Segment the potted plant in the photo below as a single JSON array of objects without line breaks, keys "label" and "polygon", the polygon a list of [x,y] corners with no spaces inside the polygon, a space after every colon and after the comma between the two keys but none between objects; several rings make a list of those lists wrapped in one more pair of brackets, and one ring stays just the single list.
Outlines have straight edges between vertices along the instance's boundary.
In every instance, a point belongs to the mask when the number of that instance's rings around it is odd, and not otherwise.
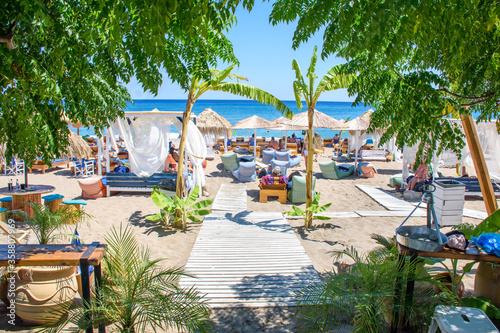
[{"label": "potted plant", "polygon": [[[107,244],[107,250],[102,262],[103,272],[100,290],[101,296],[100,300],[93,297],[91,309],[80,307],[71,308],[57,327],[50,328],[48,332],[59,332],[65,329],[68,323],[74,324],[74,332],[84,332],[91,325],[95,326],[99,324],[112,325],[117,332],[127,333],[148,331],[163,332],[173,330],[183,332],[207,332],[211,330],[210,319],[210,309],[204,300],[204,296],[200,294],[193,288],[181,288],[178,283],[181,276],[189,276],[180,268],[165,268],[160,264],[163,259],[151,259],[151,250],[147,247],[140,246],[130,227],[121,226],[118,230],[113,227],[104,238]],[[92,316],[92,323],[85,320],[87,316]]]},{"label": "potted plant", "polygon": [[[77,291],[76,267],[64,266],[56,266],[54,267],[17,267],[15,271],[16,286],[15,293],[16,313],[24,322],[40,325],[49,325],[58,321],[61,315],[60,310],[67,309],[72,303]],[[76,226],[68,224],[77,221],[86,221],[90,216],[82,210],[75,210],[68,207],[62,207],[53,212],[46,206],[31,201],[30,206],[33,212],[32,217],[22,211],[14,211],[14,214],[23,216],[26,223],[32,231],[40,244],[49,244],[60,238],[71,236],[71,230]]]},{"label": "potted plant", "polygon": [[[196,201],[199,194],[199,186],[196,186],[191,192],[185,200],[176,196],[172,199],[164,193],[160,191],[156,185],[151,195],[152,201],[160,208],[161,212],[154,215],[147,216],[146,219],[156,222],[162,221],[165,226],[180,226],[184,231],[187,227],[187,221],[190,220],[195,223],[199,223],[202,221],[197,217],[199,216],[209,215],[210,210],[205,208],[212,204],[213,199],[207,199],[199,201]],[[176,216],[175,212],[180,212],[180,215]]]}]

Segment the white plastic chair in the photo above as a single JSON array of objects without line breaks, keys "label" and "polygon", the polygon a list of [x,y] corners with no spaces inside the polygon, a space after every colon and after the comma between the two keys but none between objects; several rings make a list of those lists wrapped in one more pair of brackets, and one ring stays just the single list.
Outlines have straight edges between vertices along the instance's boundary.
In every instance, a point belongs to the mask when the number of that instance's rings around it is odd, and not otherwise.
[{"label": "white plastic chair", "polygon": [[9,164],[5,163],[4,171],[5,175],[16,175],[14,176],[24,175],[25,165],[23,160],[17,162],[15,158],[12,158],[11,162]]},{"label": "white plastic chair", "polygon": [[73,160],[75,164],[74,173],[75,171],[75,177],[81,177],[90,176],[94,174],[94,160],[87,160],[83,158],[81,162],[75,158],[73,158]]}]

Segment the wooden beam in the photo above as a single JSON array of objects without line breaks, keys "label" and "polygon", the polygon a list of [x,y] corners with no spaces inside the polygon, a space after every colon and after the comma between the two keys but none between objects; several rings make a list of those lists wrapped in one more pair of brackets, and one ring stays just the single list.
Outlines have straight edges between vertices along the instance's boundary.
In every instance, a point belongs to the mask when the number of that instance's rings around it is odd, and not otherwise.
[{"label": "wooden beam", "polygon": [[498,209],[495,195],[484,157],[478,137],[474,121],[471,115],[461,117],[462,123],[471,155],[475,168],[488,215],[490,215]]}]

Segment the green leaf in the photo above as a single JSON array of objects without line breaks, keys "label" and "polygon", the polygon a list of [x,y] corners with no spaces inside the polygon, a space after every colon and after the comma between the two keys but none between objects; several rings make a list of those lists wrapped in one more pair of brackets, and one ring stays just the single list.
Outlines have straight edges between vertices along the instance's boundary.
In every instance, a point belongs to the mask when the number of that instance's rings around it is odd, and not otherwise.
[{"label": "green leaf", "polygon": [[325,216],[314,215],[313,217],[316,219],[321,220],[329,220],[332,218]]},{"label": "green leaf", "polygon": [[211,210],[207,209],[197,209],[199,210],[195,210],[191,211],[191,213],[192,215],[203,216],[210,214]]},{"label": "green leaf", "polygon": [[473,232],[472,236],[477,237],[482,234],[485,233],[497,233],[500,229],[500,210],[496,210],[494,213],[489,216],[478,225],[476,227]]},{"label": "green leaf", "polygon": [[163,214],[159,213],[156,213],[158,214],[146,216],[146,219],[154,222],[158,222],[162,220],[163,218]]}]

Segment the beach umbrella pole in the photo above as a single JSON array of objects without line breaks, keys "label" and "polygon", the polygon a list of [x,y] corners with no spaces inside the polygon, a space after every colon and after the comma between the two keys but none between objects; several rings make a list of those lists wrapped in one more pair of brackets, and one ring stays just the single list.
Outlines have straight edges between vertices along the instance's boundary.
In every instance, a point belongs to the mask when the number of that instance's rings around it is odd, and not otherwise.
[{"label": "beach umbrella pole", "polygon": [[256,158],[256,129],[254,129],[254,158]]}]

